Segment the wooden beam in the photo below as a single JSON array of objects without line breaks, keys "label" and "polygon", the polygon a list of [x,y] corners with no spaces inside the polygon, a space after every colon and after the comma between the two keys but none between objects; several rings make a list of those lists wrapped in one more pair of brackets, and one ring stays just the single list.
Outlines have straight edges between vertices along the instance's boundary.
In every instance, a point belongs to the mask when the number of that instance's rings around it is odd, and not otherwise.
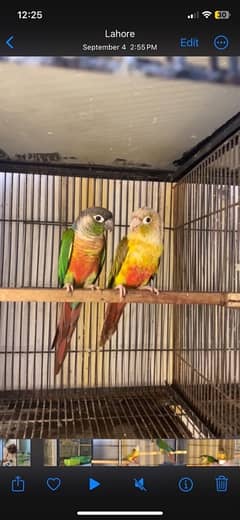
[{"label": "wooden beam", "polygon": [[[64,289],[32,288],[0,288],[0,301],[5,302],[59,302],[90,302],[94,303],[103,302],[120,302],[119,291],[110,289],[102,289],[96,290],[86,289],[76,290],[71,294]],[[175,304],[179,305],[186,304],[197,304],[216,305],[240,308],[240,293],[201,292],[162,291],[157,295],[145,290],[128,290],[123,302],[130,303],[167,304]]]}]

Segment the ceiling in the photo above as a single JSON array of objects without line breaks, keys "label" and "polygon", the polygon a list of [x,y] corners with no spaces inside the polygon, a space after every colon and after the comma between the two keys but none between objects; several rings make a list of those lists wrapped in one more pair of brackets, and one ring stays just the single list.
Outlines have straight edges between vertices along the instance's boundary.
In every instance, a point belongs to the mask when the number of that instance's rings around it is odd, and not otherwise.
[{"label": "ceiling", "polygon": [[30,64],[19,64],[2,61],[0,65],[0,157],[33,161],[75,164],[84,163],[121,166],[148,166],[160,169],[174,170],[173,161],[180,158],[182,154],[214,131],[240,110],[240,88],[232,85],[185,80],[146,77],[139,73],[104,73]]}]

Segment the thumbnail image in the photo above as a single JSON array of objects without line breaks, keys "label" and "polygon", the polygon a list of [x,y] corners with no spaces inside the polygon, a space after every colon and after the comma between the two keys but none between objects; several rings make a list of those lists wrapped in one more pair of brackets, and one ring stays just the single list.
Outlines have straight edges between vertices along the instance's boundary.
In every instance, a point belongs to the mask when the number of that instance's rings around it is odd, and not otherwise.
[{"label": "thumbnail image", "polygon": [[187,466],[217,466],[221,465],[228,466],[240,466],[240,439],[233,439],[226,440],[218,439],[203,439],[201,440],[187,440]]},{"label": "thumbnail image", "polygon": [[0,440],[0,465],[4,467],[31,466],[31,441],[28,439],[8,439],[7,441],[3,440]]},{"label": "thumbnail image", "polygon": [[114,439],[93,439],[92,444],[93,456],[92,465],[101,466],[101,465],[106,466],[117,466],[121,465],[121,441]]},{"label": "thumbnail image", "polygon": [[55,440],[44,440],[44,466],[65,466],[69,467],[80,466],[105,466],[103,467],[119,466],[126,467],[172,465],[197,466],[204,466],[208,467],[221,465],[230,466],[240,466],[240,440],[205,439],[198,440],[194,439],[153,439],[155,440],[127,439],[120,440],[114,439],[89,439],[85,440],[81,439]]},{"label": "thumbnail image", "polygon": [[157,439],[155,440],[140,440],[136,442],[132,440],[122,441],[122,465],[131,466],[138,465],[143,466],[147,466],[167,464],[184,464],[184,456],[186,452],[184,440],[164,439]]},{"label": "thumbnail image", "polygon": [[90,439],[76,439],[54,440],[50,439],[44,441],[44,465],[49,466],[82,466],[80,465],[87,466],[91,465],[92,457],[92,443]]},{"label": "thumbnail image", "polygon": [[[240,121],[239,57],[148,57],[75,57],[3,57],[0,61],[0,143],[0,437],[49,439],[45,455],[49,465],[132,465],[185,464],[189,456],[184,439],[234,438],[239,436],[240,360],[239,338],[240,332],[240,282],[239,155]],[[4,450],[3,463],[14,464],[27,449],[13,443]],[[204,463],[204,453],[192,463]],[[212,457],[217,458],[215,447]]]}]

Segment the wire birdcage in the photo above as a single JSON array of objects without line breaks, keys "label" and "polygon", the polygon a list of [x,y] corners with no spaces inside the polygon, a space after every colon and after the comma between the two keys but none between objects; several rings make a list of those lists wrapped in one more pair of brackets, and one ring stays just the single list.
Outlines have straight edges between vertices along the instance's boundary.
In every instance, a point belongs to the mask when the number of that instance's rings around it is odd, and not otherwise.
[{"label": "wire birdcage", "polygon": [[[127,304],[116,335],[102,349],[97,345],[104,314],[104,306],[101,302],[84,304],[61,375],[54,376],[54,352],[50,349],[56,327],[59,308],[58,304],[46,302],[2,302],[0,329],[0,402],[1,436],[30,437],[58,437],[147,438],[232,437],[240,434],[240,368],[239,345],[240,328],[239,309],[211,304]],[[72,223],[81,210],[94,205],[108,207],[114,214],[114,231],[107,239],[107,257],[99,285],[104,286],[116,246],[126,233],[132,211],[139,207],[149,206],[160,212],[163,224],[164,249],[156,282],[161,291],[183,293],[196,292],[204,294],[206,300],[209,293],[238,293],[240,265],[239,254],[239,131],[235,132],[180,176],[180,180],[152,177],[147,180],[133,172],[126,178],[113,178],[110,172],[91,171],[88,175],[66,168],[60,173],[49,166],[11,165],[0,173],[0,283],[3,288],[58,288],[57,265],[61,232]]]}]

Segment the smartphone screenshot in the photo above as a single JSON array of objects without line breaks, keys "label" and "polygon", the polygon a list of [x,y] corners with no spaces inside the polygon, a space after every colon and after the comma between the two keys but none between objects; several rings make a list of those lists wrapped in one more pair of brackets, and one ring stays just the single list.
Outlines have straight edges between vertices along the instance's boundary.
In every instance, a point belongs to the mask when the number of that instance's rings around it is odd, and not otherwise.
[{"label": "smartphone screenshot", "polygon": [[151,9],[143,15],[91,13],[68,5],[49,8],[3,7],[0,22],[0,495],[10,520],[18,516],[77,519],[169,519],[184,518],[225,519],[240,506],[240,96],[239,7],[214,5],[211,9],[164,6],[160,13]]}]

